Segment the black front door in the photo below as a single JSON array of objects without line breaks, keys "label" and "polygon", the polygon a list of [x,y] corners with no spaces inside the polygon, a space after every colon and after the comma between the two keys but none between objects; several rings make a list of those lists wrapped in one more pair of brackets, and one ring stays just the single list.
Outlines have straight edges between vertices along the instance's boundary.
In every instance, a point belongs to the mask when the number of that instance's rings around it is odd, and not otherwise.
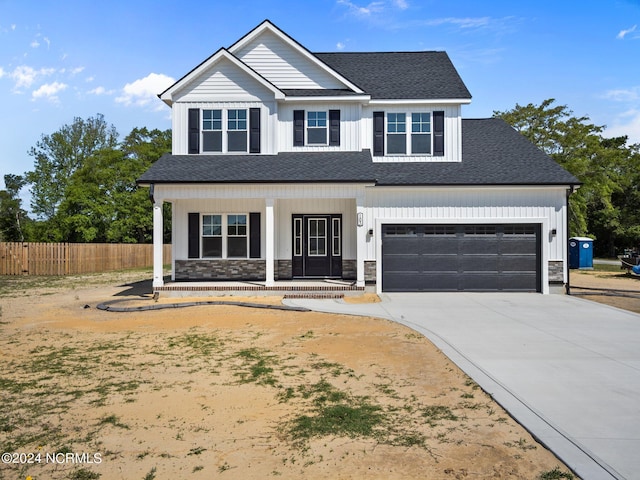
[{"label": "black front door", "polygon": [[341,215],[312,215],[294,214],[292,218],[293,246],[293,259],[292,264],[294,277],[340,277],[342,272]]}]

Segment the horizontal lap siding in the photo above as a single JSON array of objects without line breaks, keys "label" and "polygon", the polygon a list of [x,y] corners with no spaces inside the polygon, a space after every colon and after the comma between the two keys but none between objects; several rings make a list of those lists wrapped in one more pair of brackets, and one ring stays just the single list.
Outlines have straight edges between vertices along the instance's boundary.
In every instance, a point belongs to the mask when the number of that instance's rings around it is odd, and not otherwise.
[{"label": "horizontal lap siding", "polygon": [[286,89],[307,88],[326,88],[331,89],[344,88],[344,85],[337,81],[334,77],[318,66],[305,56],[270,32],[264,32],[247,45],[233,54],[278,87]]}]

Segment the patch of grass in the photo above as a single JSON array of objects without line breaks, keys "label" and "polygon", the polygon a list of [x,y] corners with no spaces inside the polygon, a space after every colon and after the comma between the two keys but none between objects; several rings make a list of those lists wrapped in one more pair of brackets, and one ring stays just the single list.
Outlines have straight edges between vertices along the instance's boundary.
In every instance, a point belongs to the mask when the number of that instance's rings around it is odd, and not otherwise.
[{"label": "patch of grass", "polygon": [[504,445],[508,447],[513,447],[518,448],[524,451],[529,450],[533,450],[537,449],[537,445],[529,444],[525,439],[521,438],[518,441],[514,442],[505,442]]},{"label": "patch of grass", "polygon": [[434,428],[441,420],[454,421],[458,421],[459,419],[448,406],[442,405],[432,405],[430,406],[426,406],[421,409],[422,417],[426,419],[427,424]]},{"label": "patch of grass", "polygon": [[362,402],[354,406],[343,404],[326,405],[318,408],[314,415],[300,415],[293,420],[289,433],[294,440],[305,440],[313,437],[331,435],[354,437],[371,437],[376,436],[378,428],[384,424],[385,416],[380,406]]},{"label": "patch of grass", "polygon": [[82,469],[75,470],[67,477],[71,480],[96,480],[100,478],[101,474],[92,471],[87,469],[81,468]]},{"label": "patch of grass", "polygon": [[194,455],[199,455],[205,451],[208,450],[202,447],[195,447],[197,448],[192,448],[187,455],[189,456]]},{"label": "patch of grass", "polygon": [[192,356],[194,355],[207,357],[215,353],[221,353],[224,342],[219,337],[211,333],[189,333],[176,337],[170,338],[168,346],[171,348],[179,347],[186,354],[184,349],[188,349]]},{"label": "patch of grass", "polygon": [[555,467],[554,469],[540,474],[539,479],[542,480],[559,480],[561,479],[572,480],[576,477],[570,473],[561,471],[559,467]]},{"label": "patch of grass", "polygon": [[247,348],[239,351],[234,357],[242,360],[243,364],[240,368],[240,371],[233,374],[240,378],[240,383],[255,383],[261,385],[277,386],[278,382],[274,374],[274,367],[278,362],[277,357],[267,353],[269,352],[256,348]]},{"label": "patch of grass", "polygon": [[156,477],[156,467],[152,467],[150,471],[146,474],[143,480],[154,480]]},{"label": "patch of grass", "polygon": [[116,415],[112,414],[113,415],[106,416],[101,419],[98,424],[100,426],[107,425],[111,425],[115,427],[125,429],[129,429],[130,427],[129,426],[125,424],[120,422],[118,417]]}]

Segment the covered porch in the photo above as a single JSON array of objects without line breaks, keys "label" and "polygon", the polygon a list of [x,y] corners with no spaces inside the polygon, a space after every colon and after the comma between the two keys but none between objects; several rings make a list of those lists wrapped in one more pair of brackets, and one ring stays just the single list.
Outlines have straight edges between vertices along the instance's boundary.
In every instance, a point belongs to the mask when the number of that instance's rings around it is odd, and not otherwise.
[{"label": "covered porch", "polygon": [[[159,292],[230,291],[238,287],[240,291],[259,293],[268,290],[286,292],[305,291],[364,291],[367,232],[364,223],[364,184],[343,184],[273,185],[154,185],[153,191],[154,233],[154,266],[153,289]],[[162,206],[164,202],[172,203],[172,281],[165,283],[163,276],[162,234],[164,222]],[[328,283],[328,279],[349,281],[340,285]],[[317,285],[308,284],[309,280],[318,281]],[[302,279],[304,284],[295,284]]]}]

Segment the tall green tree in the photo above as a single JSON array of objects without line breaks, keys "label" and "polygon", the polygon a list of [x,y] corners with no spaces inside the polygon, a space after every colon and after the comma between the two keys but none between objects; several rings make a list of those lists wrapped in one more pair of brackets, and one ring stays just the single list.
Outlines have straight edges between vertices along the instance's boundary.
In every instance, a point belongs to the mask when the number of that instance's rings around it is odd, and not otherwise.
[{"label": "tall green tree", "polygon": [[75,118],[71,125],[65,125],[51,135],[43,135],[36,145],[29,150],[29,155],[34,157],[34,170],[26,173],[27,182],[31,185],[32,200],[31,207],[34,214],[40,219],[51,221],[55,219],[58,208],[64,197],[66,188],[72,176],[84,163],[88,157],[103,149],[116,148],[118,139],[118,134],[114,126],[106,123],[102,114],[87,119]]},{"label": "tall green tree", "polygon": [[152,211],[148,195],[148,189],[137,187],[136,180],[146,169],[162,155],[171,149],[171,131],[150,130],[135,128],[117,148],[106,148],[96,152],[85,159],[83,164],[72,174],[64,193],[64,197],[59,206],[58,215],[63,236],[67,241],[78,242],[109,242],[142,243],[151,241],[153,228]]},{"label": "tall green tree", "polygon": [[22,201],[20,198],[20,192],[26,183],[26,181],[22,176],[11,174],[4,175],[5,189],[0,191],[0,241],[11,242],[21,242],[25,241],[25,230],[29,221],[27,213],[22,207]]},{"label": "tall green tree", "polygon": [[[556,99],[547,99],[539,105],[530,104],[523,106],[518,104],[511,110],[503,112],[495,111],[493,115],[502,118],[535,144],[580,180],[584,184],[571,197],[570,235],[590,235],[598,240],[595,245],[601,253],[609,253],[621,247],[621,242],[628,229],[623,227],[622,210],[619,199],[624,196],[630,180],[630,160],[633,156],[633,147],[627,146],[627,137],[611,138],[603,138],[604,127],[592,124],[588,116],[576,117],[566,105],[554,105]],[[623,243],[633,240],[626,238]]]}]

